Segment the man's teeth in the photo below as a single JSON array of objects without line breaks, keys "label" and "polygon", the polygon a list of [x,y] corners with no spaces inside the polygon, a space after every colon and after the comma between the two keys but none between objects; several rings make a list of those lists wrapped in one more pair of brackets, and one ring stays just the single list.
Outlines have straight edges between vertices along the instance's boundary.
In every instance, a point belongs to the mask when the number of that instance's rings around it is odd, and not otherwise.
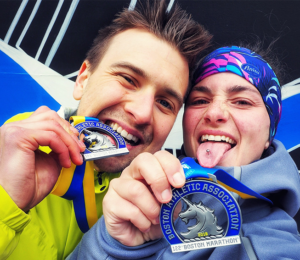
[{"label": "man's teeth", "polygon": [[201,140],[202,142],[207,141],[224,141],[231,144],[235,144],[236,142],[230,138],[223,135],[224,136],[218,135],[208,135],[206,134],[201,136]]},{"label": "man's teeth", "polygon": [[109,125],[113,130],[117,132],[123,137],[130,141],[131,140],[135,142],[135,144],[138,140],[138,138],[137,137],[132,135],[133,134],[127,134],[129,133],[116,123],[111,122]]}]

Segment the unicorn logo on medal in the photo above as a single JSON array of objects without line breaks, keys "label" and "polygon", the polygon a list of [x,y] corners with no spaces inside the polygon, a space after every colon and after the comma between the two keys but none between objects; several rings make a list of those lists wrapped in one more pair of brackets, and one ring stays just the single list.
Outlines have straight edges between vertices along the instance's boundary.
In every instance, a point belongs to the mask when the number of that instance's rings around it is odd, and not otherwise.
[{"label": "unicorn logo on medal", "polygon": [[116,148],[116,146],[110,142],[110,140],[104,135],[97,132],[86,130],[88,129],[84,129],[83,132],[88,135],[83,138],[84,142],[85,142],[89,145],[87,145],[87,149],[91,151],[91,152],[95,152],[101,150],[101,149]]},{"label": "unicorn logo on medal", "polygon": [[200,200],[198,204],[190,202],[188,199],[182,198],[182,200],[186,203],[188,207],[186,211],[179,212],[179,216],[184,223],[187,225],[190,219],[196,219],[197,222],[196,225],[188,227],[189,232],[180,232],[181,236],[185,238],[183,242],[193,242],[203,240],[208,240],[218,238],[220,238],[224,236],[223,232],[223,228],[217,225],[217,218],[213,212],[215,211],[205,206]]}]

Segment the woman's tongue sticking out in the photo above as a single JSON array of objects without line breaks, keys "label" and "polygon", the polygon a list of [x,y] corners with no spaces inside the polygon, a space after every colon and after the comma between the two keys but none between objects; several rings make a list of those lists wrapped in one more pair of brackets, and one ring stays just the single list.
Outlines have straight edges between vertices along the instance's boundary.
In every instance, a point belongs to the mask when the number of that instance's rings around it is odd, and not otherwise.
[{"label": "woman's tongue sticking out", "polygon": [[221,142],[206,142],[201,144],[200,145],[197,150],[197,159],[201,166],[209,168],[215,167],[219,162],[222,158],[225,153],[232,147],[229,143]]}]

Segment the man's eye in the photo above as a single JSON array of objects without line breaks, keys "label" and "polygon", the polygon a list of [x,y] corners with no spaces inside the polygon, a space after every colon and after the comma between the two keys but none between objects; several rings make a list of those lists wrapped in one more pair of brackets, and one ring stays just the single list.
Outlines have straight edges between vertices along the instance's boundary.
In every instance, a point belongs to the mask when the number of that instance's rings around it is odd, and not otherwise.
[{"label": "man's eye", "polygon": [[133,85],[135,85],[134,81],[128,77],[123,75],[121,76],[129,83]]},{"label": "man's eye", "polygon": [[165,100],[160,99],[160,100],[157,101],[163,106],[169,109],[172,109],[172,107],[169,102],[168,102]]}]

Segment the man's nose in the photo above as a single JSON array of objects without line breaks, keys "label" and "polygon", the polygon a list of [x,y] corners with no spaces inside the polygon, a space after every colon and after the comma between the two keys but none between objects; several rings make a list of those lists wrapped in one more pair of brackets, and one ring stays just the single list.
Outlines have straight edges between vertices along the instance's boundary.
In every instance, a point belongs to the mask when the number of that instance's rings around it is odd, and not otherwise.
[{"label": "man's nose", "polygon": [[223,101],[217,100],[219,101],[213,101],[208,107],[204,117],[205,121],[209,123],[215,124],[224,123],[228,121],[229,116],[229,112],[227,108],[227,106]]},{"label": "man's nose", "polygon": [[155,98],[153,93],[150,91],[144,91],[136,95],[134,95],[132,99],[126,103],[125,108],[126,111],[131,114],[134,118],[135,123],[141,125],[148,124],[152,124],[153,116],[153,111],[155,102]]}]

